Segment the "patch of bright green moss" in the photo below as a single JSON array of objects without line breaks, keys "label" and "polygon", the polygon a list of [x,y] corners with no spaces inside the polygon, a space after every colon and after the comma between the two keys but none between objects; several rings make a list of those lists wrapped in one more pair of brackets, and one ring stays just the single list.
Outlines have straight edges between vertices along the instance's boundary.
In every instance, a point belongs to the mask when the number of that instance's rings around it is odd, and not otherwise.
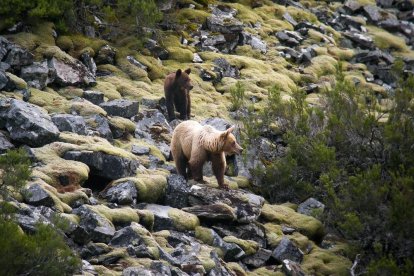
[{"label": "patch of bright green moss", "polygon": [[34,88],[30,88],[31,96],[29,99],[29,102],[36,105],[44,108],[50,113],[69,113],[70,109],[70,102],[65,98],[61,96],[50,88],[46,89],[46,91],[42,91]]},{"label": "patch of bright green moss", "polygon": [[319,275],[349,275],[349,270],[352,264],[350,260],[342,256],[335,255],[335,254],[327,250],[315,247],[309,254],[305,255],[301,266],[306,274]]},{"label": "patch of bright green moss", "polygon": [[168,212],[168,215],[173,221],[175,228],[180,231],[190,231],[195,229],[200,223],[198,217],[194,215],[175,208],[171,208]]},{"label": "patch of bright green moss", "polygon": [[246,255],[251,255],[255,253],[256,253],[259,248],[259,244],[256,242],[252,240],[245,240],[237,238],[233,236],[227,236],[222,239],[226,242],[237,244],[239,246],[245,251]]},{"label": "patch of bright green moss", "polygon": [[318,240],[322,238],[324,234],[324,229],[322,223],[318,220],[310,216],[303,215],[298,213],[287,207],[279,205],[264,204],[262,211],[261,216],[268,221],[279,223],[283,223],[292,226],[300,232],[308,237],[313,240]]},{"label": "patch of bright green moss", "polygon": [[213,244],[214,236],[213,238],[212,230],[208,228],[200,226],[197,226],[195,229],[195,237],[199,240],[200,240],[206,244],[211,245]]}]

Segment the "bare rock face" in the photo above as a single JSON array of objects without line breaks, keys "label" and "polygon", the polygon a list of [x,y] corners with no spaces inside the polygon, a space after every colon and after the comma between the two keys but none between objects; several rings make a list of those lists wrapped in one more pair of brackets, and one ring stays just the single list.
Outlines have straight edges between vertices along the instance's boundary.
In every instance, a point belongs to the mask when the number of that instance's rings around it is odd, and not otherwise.
[{"label": "bare rock face", "polygon": [[94,76],[83,63],[78,60],[74,59],[70,61],[69,60],[65,61],[60,60],[55,58],[53,58],[48,61],[48,66],[55,71],[54,72],[55,79],[54,83],[61,86],[86,86],[95,85],[96,81]]},{"label": "bare rock face", "polygon": [[60,131],[67,131],[76,133],[82,135],[86,135],[86,124],[84,118],[81,116],[72,115],[68,114],[57,114],[52,116],[52,120],[55,125],[57,126]]},{"label": "bare rock face", "polygon": [[59,130],[53,123],[47,113],[35,105],[18,100],[9,98],[0,101],[0,126],[5,127],[9,131],[11,139],[32,146],[38,147],[52,142],[57,140],[59,136]]},{"label": "bare rock face", "polygon": [[132,176],[136,174],[136,169],[138,168],[139,162],[135,160],[133,160],[123,157],[112,155],[107,154],[102,152],[84,151],[67,151],[63,157],[68,160],[73,160],[81,162],[89,166],[93,175],[97,175],[109,179],[113,179],[113,180],[129,176]]},{"label": "bare rock face", "polygon": [[138,101],[132,101],[124,99],[117,99],[100,104],[100,108],[101,107],[109,114],[107,115],[116,116],[127,118],[130,118],[136,115],[137,115],[138,111],[139,105]]},{"label": "bare rock face", "polygon": [[50,70],[47,64],[47,60],[43,62],[34,62],[33,64],[26,66],[21,69],[21,78],[22,78],[26,81],[29,86],[39,89],[41,89],[45,88],[48,83],[53,82],[53,79],[49,78],[49,74]]},{"label": "bare rock face", "polygon": [[272,254],[272,257],[276,259],[278,261],[282,263],[285,259],[299,263],[301,262],[303,258],[303,254],[300,249],[297,248],[288,238],[284,237],[279,244],[275,249]]}]

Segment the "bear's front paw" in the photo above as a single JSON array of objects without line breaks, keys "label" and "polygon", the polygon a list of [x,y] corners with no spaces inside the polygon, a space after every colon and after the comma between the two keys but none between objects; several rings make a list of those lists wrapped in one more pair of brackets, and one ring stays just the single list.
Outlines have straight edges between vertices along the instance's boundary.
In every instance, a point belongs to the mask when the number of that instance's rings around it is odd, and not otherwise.
[{"label": "bear's front paw", "polygon": [[219,185],[219,188],[227,191],[231,189],[230,188],[228,184],[222,183],[224,184]]}]

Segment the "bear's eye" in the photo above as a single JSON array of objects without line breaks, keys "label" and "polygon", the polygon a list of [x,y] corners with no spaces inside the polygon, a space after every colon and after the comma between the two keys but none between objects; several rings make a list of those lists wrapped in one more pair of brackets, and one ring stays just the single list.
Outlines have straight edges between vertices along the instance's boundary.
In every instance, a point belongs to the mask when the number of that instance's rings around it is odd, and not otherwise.
[{"label": "bear's eye", "polygon": [[232,143],[233,147],[236,143],[234,140]]}]

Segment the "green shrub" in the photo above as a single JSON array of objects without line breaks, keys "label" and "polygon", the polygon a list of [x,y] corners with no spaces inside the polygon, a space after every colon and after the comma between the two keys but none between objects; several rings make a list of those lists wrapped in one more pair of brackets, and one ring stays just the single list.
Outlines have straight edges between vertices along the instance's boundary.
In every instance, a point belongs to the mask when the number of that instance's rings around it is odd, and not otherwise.
[{"label": "green shrub", "polygon": [[245,96],[245,86],[239,80],[235,85],[235,86],[230,88],[231,104],[230,110],[233,111],[235,111],[239,109],[243,106],[244,106]]},{"label": "green shrub", "polygon": [[[294,92],[291,100],[283,103],[276,87],[269,90],[269,100],[267,108],[252,120],[247,118],[242,119],[252,124],[256,122],[262,131],[261,135],[271,139],[273,134],[265,127],[276,122],[278,137],[283,136],[283,144],[287,145],[285,155],[274,160],[265,160],[265,168],[258,168],[253,171],[254,176],[259,179],[262,194],[271,202],[282,202],[289,201],[298,203],[309,197],[313,196],[324,202],[328,208],[321,217],[326,225],[334,228],[346,238],[354,242],[362,255],[362,264],[366,265],[371,262],[370,271],[383,267],[393,273],[397,268],[412,275],[413,267],[408,260],[414,259],[414,200],[414,156],[412,149],[414,142],[414,112],[412,108],[414,77],[399,80],[399,87],[391,97],[395,104],[388,112],[389,120],[384,123],[380,122],[382,114],[378,106],[378,101],[373,91],[365,91],[346,81],[339,65],[336,77],[337,83],[331,90],[323,92],[320,106],[310,106],[306,103],[304,92]],[[400,77],[402,67],[396,62],[395,72]],[[250,124],[247,128],[256,128]]]},{"label": "green shrub", "polygon": [[69,247],[65,243],[63,239],[51,226],[43,225],[39,225],[35,234],[28,235],[21,231],[17,224],[11,221],[0,219],[0,256],[0,266],[2,271],[1,275],[72,275],[79,267],[81,262],[79,258],[73,254]]}]

